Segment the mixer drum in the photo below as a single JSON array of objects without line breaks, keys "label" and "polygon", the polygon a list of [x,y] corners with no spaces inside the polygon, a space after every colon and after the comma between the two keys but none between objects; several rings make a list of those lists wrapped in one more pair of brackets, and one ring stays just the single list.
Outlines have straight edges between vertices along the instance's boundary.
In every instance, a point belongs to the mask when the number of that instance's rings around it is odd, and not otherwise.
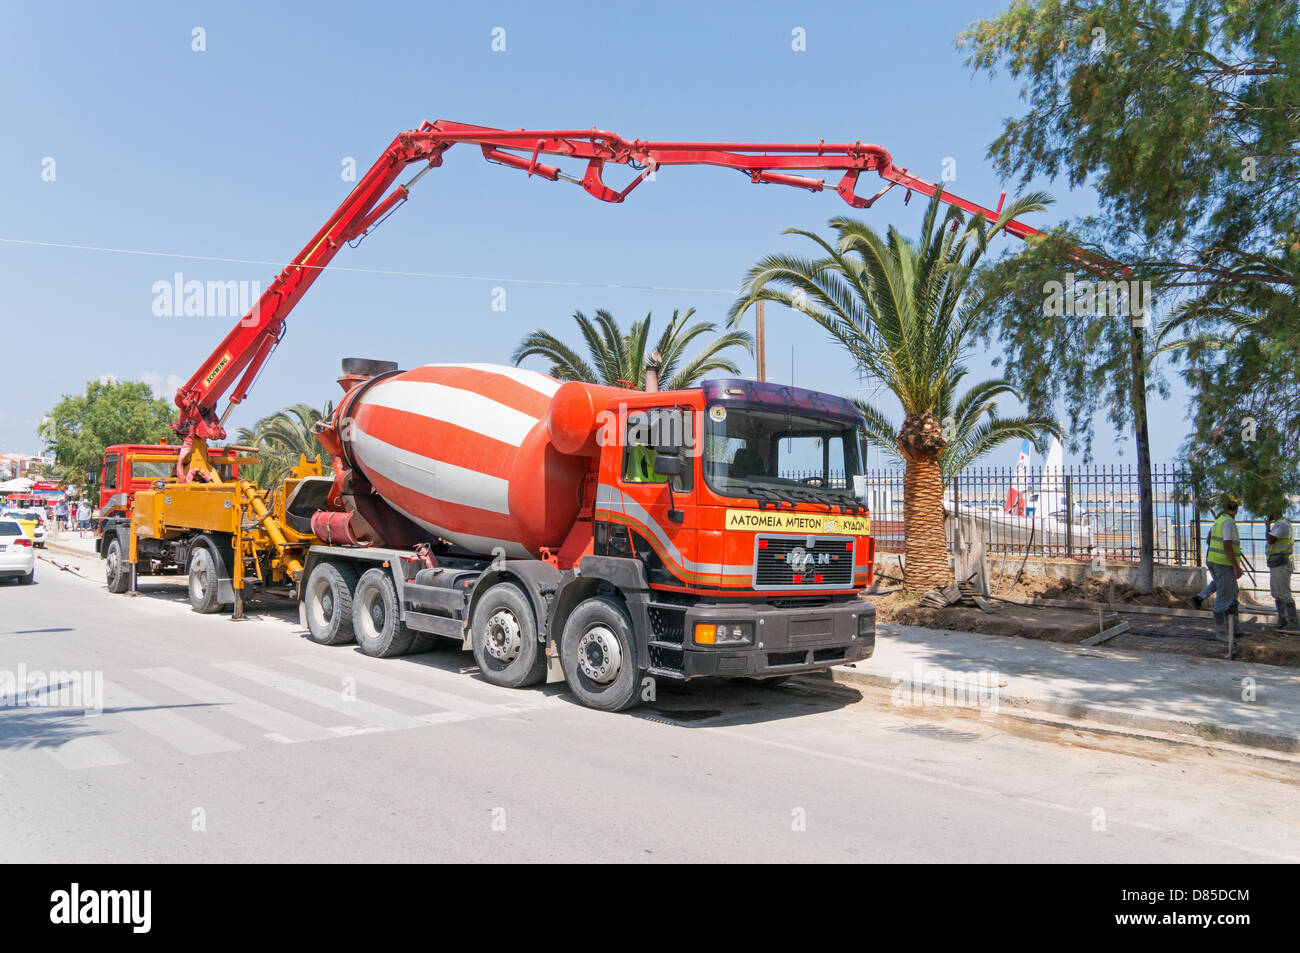
[{"label": "mixer drum", "polygon": [[[387,503],[421,527],[476,554],[491,555],[498,546],[510,557],[537,557],[542,546],[555,549],[562,544],[579,512],[587,463],[583,456],[557,448],[548,427],[548,417],[561,383],[546,375],[518,368],[485,364],[433,364],[392,375],[366,387],[354,401],[341,403],[351,419],[335,421],[349,457]],[[598,408],[620,393],[617,389],[568,383],[563,394],[583,397],[582,406]],[[574,430],[570,412],[565,434]]]}]

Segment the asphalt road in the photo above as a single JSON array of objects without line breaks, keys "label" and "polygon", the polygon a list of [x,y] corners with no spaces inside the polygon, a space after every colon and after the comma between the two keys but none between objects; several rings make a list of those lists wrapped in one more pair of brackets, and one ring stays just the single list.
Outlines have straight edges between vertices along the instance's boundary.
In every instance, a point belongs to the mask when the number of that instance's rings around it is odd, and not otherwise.
[{"label": "asphalt road", "polygon": [[371,660],[350,647],[321,647],[307,640],[294,611],[260,609],[246,622],[193,614],[177,586],[153,582],[136,598],[107,594],[94,559],[56,556],[90,575],[82,579],[40,562],[35,586],[0,585],[0,695],[5,673],[102,672],[103,714],[35,705],[51,696],[38,691],[0,706],[0,861],[715,861],[1259,861],[1300,859],[1299,769],[1258,759],[1224,757],[1147,742],[1044,731],[956,713],[899,710],[848,691],[703,682],[661,694],[658,702],[625,715],[582,709],[558,686],[520,691],[494,688],[478,678],[470,655],[449,647],[404,659]]}]

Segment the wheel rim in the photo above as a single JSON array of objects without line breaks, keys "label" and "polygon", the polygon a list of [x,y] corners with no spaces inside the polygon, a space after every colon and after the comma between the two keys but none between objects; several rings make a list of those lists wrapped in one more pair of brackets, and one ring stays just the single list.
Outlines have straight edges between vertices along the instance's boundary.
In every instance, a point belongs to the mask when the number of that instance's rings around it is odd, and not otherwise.
[{"label": "wheel rim", "polygon": [[513,613],[503,608],[496,611],[487,621],[484,644],[485,649],[489,656],[502,663],[507,664],[517,659],[522,649],[522,631],[518,621]]},{"label": "wheel rim", "polygon": [[190,578],[190,591],[196,601],[201,602],[205,599],[210,589],[211,559],[206,550],[199,550],[192,559]]},{"label": "wheel rim", "polygon": [[328,627],[333,619],[335,605],[332,587],[327,579],[319,579],[311,589],[311,598],[309,602],[310,611],[314,621],[321,627]]},{"label": "wheel rim", "polygon": [[116,541],[109,546],[106,563],[106,573],[109,580],[113,580],[118,574],[120,561],[119,545]]},{"label": "wheel rim", "polygon": [[580,669],[586,677],[599,684],[606,684],[616,679],[621,668],[621,651],[617,637],[609,628],[601,624],[597,624],[590,627],[582,636],[579,642],[577,655]]},{"label": "wheel rim", "polygon": [[375,638],[382,634],[386,618],[385,606],[379,592],[375,589],[369,588],[363,594],[361,600],[361,610],[358,615],[357,621],[361,623],[362,637]]}]

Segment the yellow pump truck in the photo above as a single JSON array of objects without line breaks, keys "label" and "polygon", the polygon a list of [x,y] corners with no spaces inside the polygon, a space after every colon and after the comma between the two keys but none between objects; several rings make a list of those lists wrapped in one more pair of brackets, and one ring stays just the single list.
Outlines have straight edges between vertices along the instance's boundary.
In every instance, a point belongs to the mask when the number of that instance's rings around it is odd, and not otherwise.
[{"label": "yellow pump truck", "polygon": [[332,480],[322,476],[320,461],[301,458],[279,485],[265,490],[239,476],[239,469],[259,462],[251,447],[211,448],[206,466],[220,478],[213,482],[181,482],[175,474],[182,447],[166,445],[120,445],[107,448],[100,483],[99,551],[105,560],[107,586],[112,593],[134,592],[138,576],[188,573],[189,600],[196,612],[210,613],[231,605],[236,619],[243,618],[245,592],[254,589],[292,596],[302,570],[303,556],[314,538],[309,517],[323,502]]}]

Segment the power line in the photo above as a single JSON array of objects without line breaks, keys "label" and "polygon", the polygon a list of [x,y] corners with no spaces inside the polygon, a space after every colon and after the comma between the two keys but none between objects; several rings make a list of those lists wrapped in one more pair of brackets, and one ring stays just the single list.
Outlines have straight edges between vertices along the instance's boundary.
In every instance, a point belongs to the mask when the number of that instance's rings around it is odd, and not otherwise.
[{"label": "power line", "polygon": [[[665,292],[721,294],[737,296],[741,293],[736,289],[661,286],[538,279],[440,273],[415,272],[330,265],[326,266],[301,266],[364,274],[420,278],[568,287],[583,287]],[[199,261],[266,266],[277,268],[286,268],[289,263],[265,260],[196,255],[181,253],[105,247],[70,243],[38,241],[0,237],[0,243],[26,246],[64,249]]]}]

